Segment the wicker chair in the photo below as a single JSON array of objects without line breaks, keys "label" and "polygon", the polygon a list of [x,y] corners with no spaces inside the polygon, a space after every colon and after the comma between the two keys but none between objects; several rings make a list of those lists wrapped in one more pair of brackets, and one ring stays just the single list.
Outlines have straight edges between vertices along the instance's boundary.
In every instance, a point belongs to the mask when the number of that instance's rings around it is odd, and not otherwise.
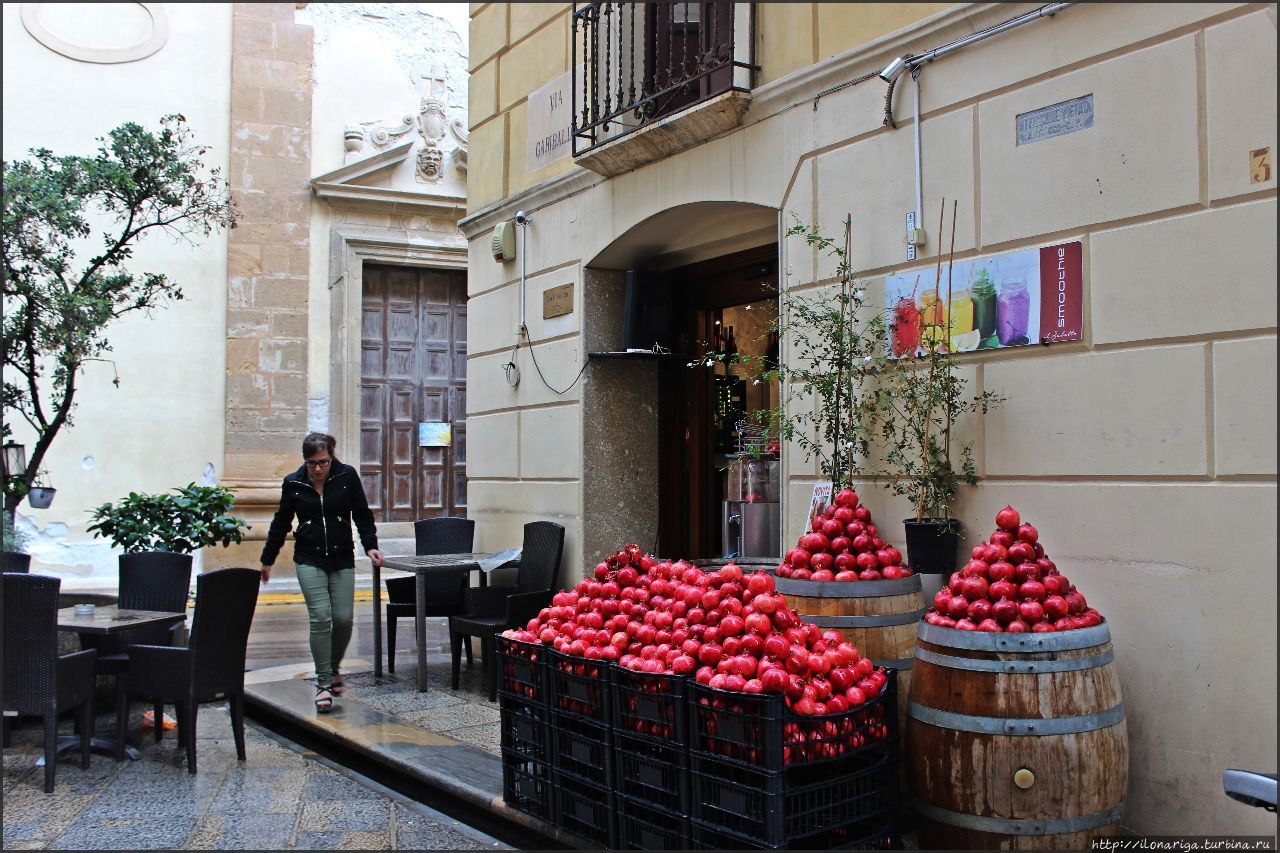
[{"label": "wicker chair", "polygon": [[[118,608],[180,613],[186,612],[193,559],[191,555],[171,552],[143,552],[123,554],[119,556],[119,585]],[[118,676],[129,668],[128,646],[133,644],[172,645],[174,627],[161,625],[145,627],[115,635],[80,634],[82,648],[96,648],[98,655],[95,666],[95,675],[117,676],[117,702],[121,700],[125,681]],[[161,720],[161,708],[155,708],[155,720]]]},{"label": "wicker chair", "polygon": [[2,568],[4,573],[29,573],[30,561],[30,555],[25,553],[8,551],[3,551],[3,558]]},{"label": "wicker chair", "polygon": [[198,575],[196,600],[188,646],[131,645],[128,650],[130,666],[119,678],[126,686],[117,708],[118,759],[123,753],[131,698],[149,700],[157,706],[155,737],[158,742],[163,734],[159,711],[165,703],[175,704],[179,746],[185,746],[188,772],[196,773],[197,714],[200,703],[229,700],[238,759],[245,761],[243,696],[247,643],[257,599],[261,576],[257,569],[229,568]]},{"label": "wicker chair", "polygon": [[4,645],[3,662],[4,688],[3,705],[5,712],[42,717],[44,726],[45,768],[45,793],[54,791],[58,745],[57,722],[59,713],[80,706],[78,721],[82,769],[88,769],[93,731],[93,668],[96,651],[88,650],[61,656],[57,654],[57,615],[60,577],[5,572],[3,582]]},{"label": "wicker chair", "polygon": [[496,701],[496,663],[490,660],[493,655],[493,636],[506,628],[524,624],[542,608],[549,604],[556,581],[563,551],[564,527],[553,522],[539,521],[524,525],[523,545],[515,587],[470,588],[465,591],[466,612],[449,618],[452,659],[452,689],[457,690],[459,685],[461,649],[464,637],[479,636],[482,641],[482,658],[489,666],[489,701]]},{"label": "wicker chair", "polygon": [[[473,546],[474,520],[447,516],[419,520],[414,523],[416,555],[471,553]],[[427,605],[423,616],[449,616],[461,613],[463,608],[463,591],[468,585],[468,569],[462,568],[456,570],[425,575]],[[397,618],[414,618],[416,611],[416,577],[397,577],[385,579],[388,601],[385,608],[387,629],[387,655],[388,671],[394,673]],[[473,660],[469,642],[466,647],[468,663]]]}]

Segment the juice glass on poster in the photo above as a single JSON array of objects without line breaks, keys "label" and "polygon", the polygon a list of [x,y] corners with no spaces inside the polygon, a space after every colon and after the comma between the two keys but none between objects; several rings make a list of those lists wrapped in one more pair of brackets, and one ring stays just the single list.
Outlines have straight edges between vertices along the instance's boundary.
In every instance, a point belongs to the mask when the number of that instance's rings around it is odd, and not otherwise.
[{"label": "juice glass on poster", "polygon": [[996,289],[985,268],[979,271],[978,277],[971,290],[973,306],[974,323],[979,332],[980,341],[985,341],[995,334],[997,321],[997,312]]},{"label": "juice glass on poster", "polygon": [[1001,346],[1017,345],[1028,342],[1028,336],[1030,305],[1030,298],[1025,281],[1018,278],[1001,283],[997,303],[997,332]]},{"label": "juice glass on poster", "polygon": [[952,291],[949,307],[949,333],[952,352],[963,350],[956,340],[974,329],[974,306],[968,289]]},{"label": "juice glass on poster", "polygon": [[921,317],[913,298],[909,296],[904,296],[899,298],[895,307],[891,330],[892,336],[892,354],[896,357],[912,354],[920,344],[920,329]]},{"label": "juice glass on poster", "polygon": [[937,288],[921,292],[919,298],[920,312],[921,344],[925,349],[932,350],[944,343],[947,320],[947,307],[945,302],[939,299]]}]

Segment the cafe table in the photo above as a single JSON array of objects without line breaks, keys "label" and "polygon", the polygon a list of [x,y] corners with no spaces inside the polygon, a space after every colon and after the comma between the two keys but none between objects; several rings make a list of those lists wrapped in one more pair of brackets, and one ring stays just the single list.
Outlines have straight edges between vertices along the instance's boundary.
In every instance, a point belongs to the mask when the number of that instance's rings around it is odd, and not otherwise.
[{"label": "cafe table", "polygon": [[[186,612],[151,611],[124,609],[112,605],[95,607],[92,614],[77,614],[74,607],[61,608],[57,614],[57,626],[59,631],[80,633],[110,635],[143,627],[163,625],[174,625],[186,619]],[[115,756],[117,742],[115,736],[95,736],[91,741],[91,752]],[[79,747],[79,735],[60,736],[57,746],[59,755],[68,750]],[[132,760],[139,760],[140,753],[126,742],[123,753]],[[44,762],[42,757],[38,763]]]},{"label": "cafe table", "polygon": [[[433,572],[441,572],[464,568],[480,572],[480,584],[486,586],[488,574],[495,569],[509,565],[520,558],[521,549],[517,548],[495,553],[465,553],[407,556],[385,556],[382,567],[414,573],[416,577],[415,635],[417,646],[417,690],[424,693],[427,689],[425,628],[426,586],[425,576]],[[380,679],[382,675],[382,620],[380,567],[374,566],[372,572],[372,594],[374,642],[374,677]]]}]

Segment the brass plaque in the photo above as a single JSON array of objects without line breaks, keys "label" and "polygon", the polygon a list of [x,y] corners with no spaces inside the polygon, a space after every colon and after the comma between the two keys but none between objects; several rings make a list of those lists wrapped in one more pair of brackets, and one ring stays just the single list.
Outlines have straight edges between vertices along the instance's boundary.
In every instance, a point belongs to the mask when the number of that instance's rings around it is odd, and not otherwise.
[{"label": "brass plaque", "polygon": [[549,289],[543,292],[544,310],[543,314],[544,320],[573,313],[573,284],[571,283]]}]

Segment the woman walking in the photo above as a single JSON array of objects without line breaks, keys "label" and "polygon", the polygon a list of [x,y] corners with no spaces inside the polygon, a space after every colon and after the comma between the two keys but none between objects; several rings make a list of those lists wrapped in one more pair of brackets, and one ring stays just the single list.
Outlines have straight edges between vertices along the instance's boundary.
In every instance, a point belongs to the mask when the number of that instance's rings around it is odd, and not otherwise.
[{"label": "woman walking", "polygon": [[354,519],[364,550],[376,566],[381,567],[383,556],[378,549],[375,523],[356,469],[334,458],[335,438],[315,431],[306,436],[302,444],[303,465],[283,479],[280,505],[273,519],[261,557],[262,583],[266,583],[295,516],[298,520],[295,538],[294,558],[298,580],[310,616],[310,647],[318,680],[314,703],[319,713],[331,711],[334,696],[342,694],[343,686],[339,668],[352,632],[354,599],[354,545],[351,524]]}]

